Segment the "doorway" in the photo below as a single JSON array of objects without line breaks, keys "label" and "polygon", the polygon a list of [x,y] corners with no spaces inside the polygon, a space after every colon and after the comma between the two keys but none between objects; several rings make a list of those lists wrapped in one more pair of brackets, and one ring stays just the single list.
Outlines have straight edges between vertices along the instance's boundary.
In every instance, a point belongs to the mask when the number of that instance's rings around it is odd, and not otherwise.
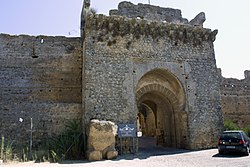
[{"label": "doorway", "polygon": [[137,85],[136,94],[138,110],[137,119],[138,131],[142,132],[142,136],[139,140],[139,147],[161,146],[165,147],[178,148],[185,148],[187,137],[187,118],[186,114],[184,110],[185,97],[184,90],[178,79],[174,75],[168,71],[163,69],[155,69],[145,74],[139,81]]}]

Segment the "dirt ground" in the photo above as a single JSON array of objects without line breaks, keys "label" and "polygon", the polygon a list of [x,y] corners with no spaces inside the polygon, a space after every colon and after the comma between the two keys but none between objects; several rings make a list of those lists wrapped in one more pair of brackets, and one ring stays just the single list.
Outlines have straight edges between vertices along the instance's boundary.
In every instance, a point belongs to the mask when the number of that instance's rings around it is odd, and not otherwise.
[{"label": "dirt ground", "polygon": [[87,161],[67,161],[63,163],[36,163],[32,162],[22,163],[14,163],[4,164],[1,166],[12,167],[129,167],[127,166],[134,167],[185,167],[232,167],[250,167],[250,156],[231,155],[224,155],[222,156],[217,153],[217,149],[211,149],[207,150],[197,151],[177,150],[170,149],[166,150],[157,150],[149,152],[142,151],[134,155],[124,155],[120,156],[115,160],[108,160],[91,162]]},{"label": "dirt ground", "polygon": [[82,161],[66,161],[62,163],[47,163],[49,162],[41,163],[28,162],[24,163],[5,163],[1,166],[12,167],[129,167],[190,167],[250,167],[250,156],[245,156],[234,154],[223,155],[219,155],[217,149],[211,149],[199,151],[182,150],[178,149],[168,148],[156,146],[154,138],[145,138],[140,140],[139,152],[135,154],[120,155],[117,159],[113,160],[107,160],[91,162],[86,160]]}]

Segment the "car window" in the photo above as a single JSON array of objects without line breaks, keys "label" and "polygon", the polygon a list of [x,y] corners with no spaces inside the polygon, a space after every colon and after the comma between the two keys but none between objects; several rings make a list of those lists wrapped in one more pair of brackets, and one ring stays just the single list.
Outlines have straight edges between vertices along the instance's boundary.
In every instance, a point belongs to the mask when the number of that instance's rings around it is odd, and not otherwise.
[{"label": "car window", "polygon": [[225,132],[221,135],[221,139],[230,139],[228,138],[233,139],[242,139],[242,138],[239,132],[226,132],[225,134]]},{"label": "car window", "polygon": [[249,140],[249,138],[244,132],[242,133],[245,140]]}]

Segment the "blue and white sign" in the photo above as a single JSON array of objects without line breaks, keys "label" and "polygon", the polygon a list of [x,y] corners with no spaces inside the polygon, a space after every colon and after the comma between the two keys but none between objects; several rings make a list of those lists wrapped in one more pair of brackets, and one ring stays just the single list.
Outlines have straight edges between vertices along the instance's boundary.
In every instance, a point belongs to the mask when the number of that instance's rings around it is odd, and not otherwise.
[{"label": "blue and white sign", "polygon": [[136,125],[134,124],[118,124],[118,136],[121,137],[136,137]]}]

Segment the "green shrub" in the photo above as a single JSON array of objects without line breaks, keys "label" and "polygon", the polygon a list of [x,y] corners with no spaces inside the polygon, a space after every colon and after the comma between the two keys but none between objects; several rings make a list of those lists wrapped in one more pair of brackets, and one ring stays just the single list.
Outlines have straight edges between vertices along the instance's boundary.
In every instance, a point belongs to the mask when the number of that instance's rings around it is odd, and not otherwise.
[{"label": "green shrub", "polygon": [[9,138],[6,144],[5,142],[5,138],[2,134],[1,141],[0,150],[1,148],[0,159],[1,159],[5,161],[12,160],[12,143],[10,139]]},{"label": "green shrub", "polygon": [[82,134],[80,125],[79,121],[74,120],[66,123],[66,128],[64,132],[61,135],[50,139],[49,143],[50,153],[51,157],[53,162],[57,162],[66,159],[80,159],[78,158],[82,157],[83,149],[82,151],[83,146],[82,139]]},{"label": "green shrub", "polygon": [[71,120],[65,124],[65,131],[58,136],[53,137],[44,140],[40,142],[33,146],[33,151],[31,156],[30,154],[31,152],[29,147],[27,147],[27,143],[17,144],[14,150],[12,148],[13,141],[12,143],[10,139],[7,142],[3,135],[0,139],[0,159],[5,160],[13,160],[13,156],[18,160],[24,162],[31,160],[36,160],[34,161],[39,162],[47,160],[51,162],[57,162],[65,159],[69,160],[73,160],[82,158],[84,153],[83,146],[82,133],[80,121],[75,120]]},{"label": "green shrub", "polygon": [[246,126],[248,127],[243,128],[244,132],[250,137],[250,125]]},{"label": "green shrub", "polygon": [[250,125],[247,126],[243,128],[243,129],[238,126],[238,125],[234,123],[230,120],[226,120],[225,122],[224,120],[224,130],[243,130],[250,138]]},{"label": "green shrub", "polygon": [[9,140],[11,139],[9,139],[5,148],[5,159],[8,160],[12,160],[12,142]]},{"label": "green shrub", "polygon": [[234,123],[230,120],[227,120],[225,121],[224,122],[224,130],[238,130],[241,129],[237,126],[238,125]]}]

